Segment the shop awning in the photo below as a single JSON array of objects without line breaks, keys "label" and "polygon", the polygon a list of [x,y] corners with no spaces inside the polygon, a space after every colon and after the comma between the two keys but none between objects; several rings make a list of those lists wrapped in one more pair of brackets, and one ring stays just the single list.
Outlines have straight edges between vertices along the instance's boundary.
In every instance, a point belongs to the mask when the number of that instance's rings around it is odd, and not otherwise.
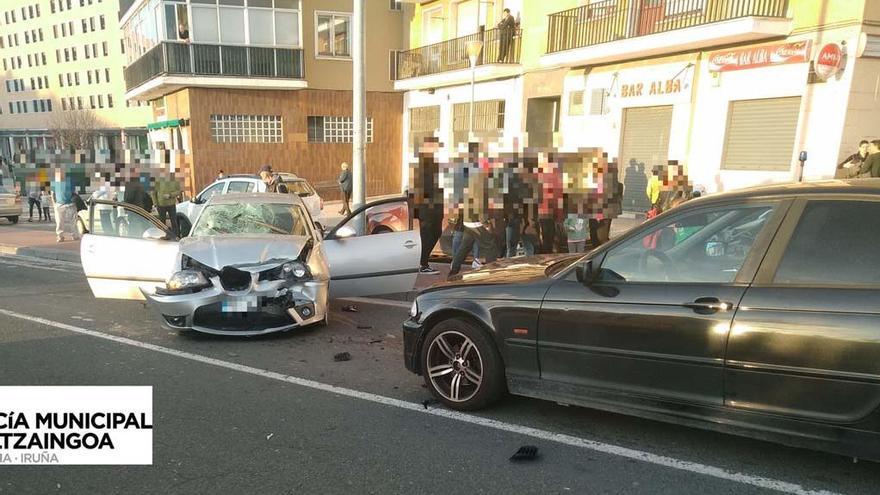
[{"label": "shop awning", "polygon": [[169,120],[152,123],[147,124],[147,129],[150,130],[164,129],[165,128],[186,126],[189,122],[185,119],[175,119],[173,120]]}]

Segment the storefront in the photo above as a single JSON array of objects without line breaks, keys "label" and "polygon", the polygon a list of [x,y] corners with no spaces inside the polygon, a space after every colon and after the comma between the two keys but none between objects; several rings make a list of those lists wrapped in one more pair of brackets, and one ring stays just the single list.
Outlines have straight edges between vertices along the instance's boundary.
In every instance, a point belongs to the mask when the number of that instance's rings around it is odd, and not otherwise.
[{"label": "storefront", "polygon": [[690,55],[569,71],[565,79],[561,131],[563,147],[567,149],[582,147],[600,147],[613,159],[618,160],[624,185],[624,209],[628,211],[645,211],[649,206],[644,191],[653,169],[672,160],[685,163],[692,105],[691,104],[697,55]]}]

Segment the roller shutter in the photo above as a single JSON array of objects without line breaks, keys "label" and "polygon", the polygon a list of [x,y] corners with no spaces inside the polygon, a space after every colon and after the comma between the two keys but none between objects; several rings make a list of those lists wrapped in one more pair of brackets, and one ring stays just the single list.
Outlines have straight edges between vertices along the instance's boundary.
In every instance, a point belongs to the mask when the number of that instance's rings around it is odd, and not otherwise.
[{"label": "roller shutter", "polygon": [[800,97],[731,101],[729,109],[722,165],[723,170],[787,171],[791,169],[801,101]]},{"label": "roller shutter", "polygon": [[628,211],[640,212],[647,211],[650,207],[646,192],[647,182],[654,166],[667,164],[673,106],[658,106],[656,107],[625,108],[623,115],[623,133],[619,164],[624,187],[623,208]]}]

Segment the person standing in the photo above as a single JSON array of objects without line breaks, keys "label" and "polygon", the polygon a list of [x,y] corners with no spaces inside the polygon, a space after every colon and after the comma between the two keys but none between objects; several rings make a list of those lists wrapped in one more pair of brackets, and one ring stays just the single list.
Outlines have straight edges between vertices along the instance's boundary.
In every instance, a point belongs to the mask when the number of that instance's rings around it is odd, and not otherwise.
[{"label": "person standing", "polygon": [[587,221],[582,217],[576,214],[569,214],[564,221],[565,230],[567,234],[568,253],[584,253],[587,236]]},{"label": "person standing", "polygon": [[47,222],[51,221],[50,211],[53,207],[51,197],[51,193],[44,188],[41,187],[40,192],[39,201],[42,212],[42,216]]},{"label": "person standing", "polygon": [[861,140],[857,152],[849,156],[838,165],[835,175],[836,178],[851,178],[857,176],[862,164],[866,161],[869,155],[869,150],[870,142],[866,140]]},{"label": "person standing", "polygon": [[338,213],[342,215],[351,215],[350,202],[352,193],[353,183],[351,172],[349,170],[349,166],[345,161],[340,165],[341,171],[337,179],[337,182],[343,195],[343,207]]},{"label": "person standing", "polygon": [[76,208],[73,202],[73,184],[69,177],[61,176],[62,172],[58,170],[53,186],[53,198],[56,227],[56,239],[59,243],[65,241],[65,235],[68,234],[75,240],[79,240],[80,236],[75,226]]},{"label": "person standing", "polygon": [[871,141],[868,148],[868,155],[866,160],[861,165],[859,173],[859,177],[868,177],[875,178],[880,177],[880,139],[876,139]]},{"label": "person standing", "polygon": [[499,46],[498,63],[507,63],[510,55],[510,50],[515,33],[516,27],[516,21],[511,14],[510,9],[506,8],[503,11],[501,19],[497,26],[499,41]]},{"label": "person standing", "polygon": [[486,263],[492,263],[497,259],[496,248],[496,238],[484,225],[483,221],[478,220],[471,222],[463,222],[463,234],[461,243],[454,255],[450,268],[449,277],[456,275],[460,272],[461,266],[465,258],[472,249],[475,243],[479,244],[480,248],[480,252],[485,256]]},{"label": "person standing", "polygon": [[124,186],[123,202],[140,207],[149,212],[152,210],[152,200],[148,200],[148,196],[136,170],[135,170],[131,178]]},{"label": "person standing", "polygon": [[440,186],[440,168],[435,156],[439,144],[434,141],[424,141],[419,152],[418,164],[419,175],[411,193],[411,198],[414,208],[414,216],[419,222],[421,249],[419,274],[435,275],[440,272],[429,265],[430,255],[442,234],[443,226],[443,199]]},{"label": "person standing", "polygon": [[179,226],[176,214],[176,206],[182,193],[182,189],[180,183],[177,179],[174,172],[170,172],[169,176],[163,176],[156,184],[154,201],[156,205],[159,218],[162,223],[166,225],[166,218],[170,216],[170,221],[172,232],[175,236],[179,236]]},{"label": "person standing", "polygon": [[660,172],[659,168],[655,167],[652,176],[649,180],[647,185],[646,192],[648,198],[651,205],[651,211],[649,211],[649,219],[661,213],[660,204],[660,198],[662,186],[661,181],[659,176]]},{"label": "person standing", "polygon": [[36,186],[30,186],[28,189],[28,195],[29,215],[28,222],[32,222],[33,212],[34,208],[36,207],[38,214],[38,221],[43,221],[43,215],[41,207],[40,196],[40,189]]}]

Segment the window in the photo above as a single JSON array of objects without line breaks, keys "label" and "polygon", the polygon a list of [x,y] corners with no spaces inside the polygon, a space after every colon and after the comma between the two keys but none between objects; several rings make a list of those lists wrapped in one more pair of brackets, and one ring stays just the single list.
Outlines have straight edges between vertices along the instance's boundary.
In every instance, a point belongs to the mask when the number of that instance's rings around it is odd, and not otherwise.
[{"label": "window", "polygon": [[92,84],[92,73],[91,71],[87,71],[87,80],[88,84]]},{"label": "window", "polygon": [[227,182],[219,182],[212,185],[203,191],[199,196],[200,200],[202,203],[206,202],[211,199],[215,195],[223,193],[223,189]]},{"label": "window", "polygon": [[[308,125],[308,141],[320,143],[353,143],[353,117],[325,116],[309,116],[307,121]],[[366,124],[366,132],[367,142],[373,142],[373,122],[372,118],[368,118]]]},{"label": "window", "polygon": [[94,32],[95,30],[95,26],[94,17],[90,17],[89,19],[89,23],[90,31]]},{"label": "window", "polygon": [[108,108],[113,108],[113,102],[112,95],[108,94],[107,97],[107,104]]},{"label": "window", "polygon": [[96,107],[95,103],[95,99],[94,95],[90,95],[89,98],[90,103],[90,107],[91,109],[95,109]]},{"label": "window", "polygon": [[255,185],[253,182],[241,181],[230,181],[227,193],[240,193],[251,192],[255,189]]},{"label": "window", "polygon": [[64,60],[65,62],[69,62],[70,60],[70,56],[69,49],[65,48],[64,51]]},{"label": "window", "polygon": [[835,200],[831,201],[812,201],[806,207],[790,240],[772,282],[781,285],[848,286],[876,286],[880,281],[880,265],[875,258],[880,235],[880,202]]},{"label": "window", "polygon": [[87,43],[85,46],[84,44],[85,58],[88,59],[90,58],[90,51],[89,46]]},{"label": "window", "polygon": [[50,0],[50,13],[56,13],[55,0]]},{"label": "window", "polygon": [[76,97],[77,103],[77,107],[80,111],[81,110],[84,108],[83,105],[83,101],[82,97],[78,96]]},{"label": "window", "polygon": [[104,15],[100,15],[99,20],[99,25],[101,30],[104,30],[106,26],[105,20],[105,16]]},{"label": "window", "polygon": [[41,61],[43,65],[46,65],[46,57],[44,52],[40,54],[41,58]]},{"label": "window", "polygon": [[402,10],[402,6],[400,0],[390,0],[390,2],[389,9],[393,11],[398,11]]},{"label": "window", "polygon": [[733,283],[754,242],[772,213],[773,206],[760,206],[728,206],[703,209],[680,215],[667,223],[653,229],[614,248],[607,254],[599,272],[599,280],[609,282]]},{"label": "window", "polygon": [[349,34],[351,14],[323,13],[318,12],[316,15],[316,52],[318,56],[337,57],[350,57],[350,43]]},{"label": "window", "polygon": [[75,83],[77,86],[80,85],[79,73],[77,71],[75,74],[74,72],[74,77]]},{"label": "window", "polygon": [[[505,100],[488,100],[474,103],[474,133],[494,135],[504,129]],[[470,103],[455,103],[453,107],[453,140],[455,144],[467,142],[469,138],[470,112]]]},{"label": "window", "polygon": [[283,143],[283,137],[282,120],[281,116],[259,115],[210,115],[211,135],[217,143]]},{"label": "window", "polygon": [[261,45],[270,45],[274,43],[274,29],[273,14],[272,10],[264,9],[258,9],[248,8],[248,20],[250,39],[250,44]]},{"label": "window", "polygon": [[62,98],[61,102],[62,104],[62,110],[65,111],[67,110],[67,104],[66,100]]},{"label": "window", "polygon": [[105,68],[105,82],[110,82],[110,75],[109,68]]},{"label": "window", "polygon": [[584,107],[583,102],[584,98],[584,91],[580,90],[569,92],[568,97],[568,115],[574,116],[578,116],[583,115],[584,111]]},{"label": "window", "polygon": [[102,49],[104,57],[109,55],[109,47],[107,42],[105,41],[103,42],[102,43]]},{"label": "window", "polygon": [[100,108],[104,108],[103,97],[103,95],[97,95],[98,107]]},{"label": "window", "polygon": [[214,43],[219,42],[218,17],[217,7],[213,6],[191,5],[192,15],[192,38],[194,42],[207,42]]},{"label": "window", "polygon": [[792,165],[796,132],[799,118],[801,98],[796,97],[732,101],[729,107],[722,165],[723,170],[789,171]]},{"label": "window", "polygon": [[603,115],[607,113],[607,106],[606,99],[609,94],[605,88],[596,88],[591,91],[591,97],[589,113],[591,115]]},{"label": "window", "polygon": [[88,26],[87,19],[83,19],[81,20],[82,26],[82,32],[85,33],[88,31]]},{"label": "window", "polygon": [[417,151],[417,147],[428,137],[432,137],[439,131],[440,125],[440,105],[435,106],[411,108],[409,111],[410,116],[409,127],[409,144],[413,151]]},{"label": "window", "polygon": [[72,77],[71,73],[67,73],[66,75],[67,81],[67,85],[70,86],[72,85]]},{"label": "window", "polygon": [[94,75],[95,83],[100,83],[100,71],[97,69],[94,70]]}]

